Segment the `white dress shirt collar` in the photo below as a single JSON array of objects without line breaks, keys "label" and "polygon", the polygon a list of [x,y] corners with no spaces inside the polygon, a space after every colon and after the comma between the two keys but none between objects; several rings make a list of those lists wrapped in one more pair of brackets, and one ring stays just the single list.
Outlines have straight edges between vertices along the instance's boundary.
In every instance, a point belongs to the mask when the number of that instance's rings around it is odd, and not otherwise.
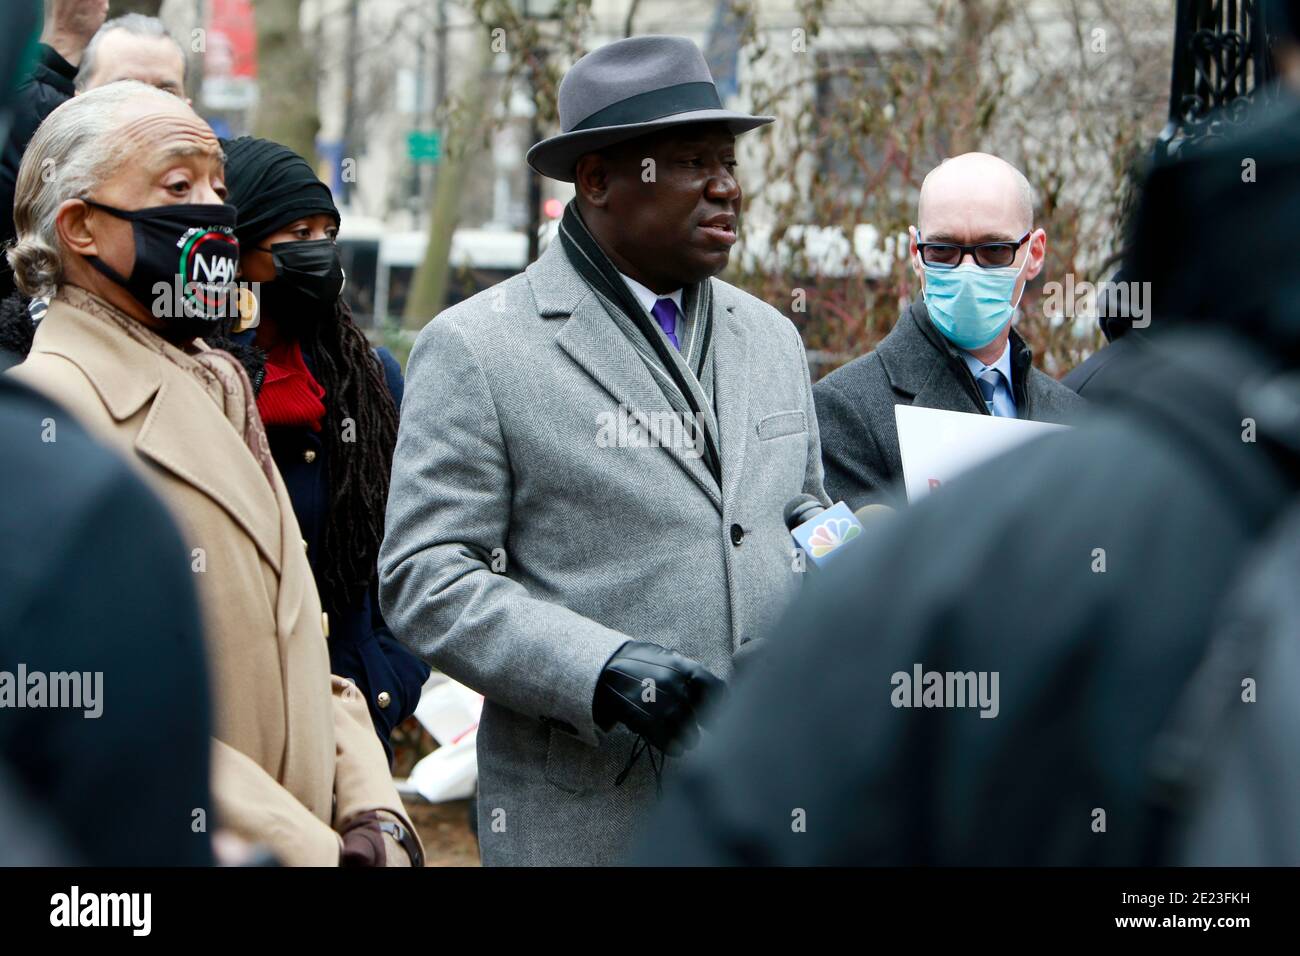
[{"label": "white dress shirt collar", "polygon": [[679,288],[666,296],[660,296],[642,284],[620,272],[620,274],[639,302],[648,314],[652,312],[655,302],[661,298],[671,298],[676,305],[679,315],[684,314],[682,304],[683,290]]},{"label": "white dress shirt collar", "polygon": [[993,395],[991,411],[995,416],[1013,418],[1018,417],[1011,376],[1012,370],[1010,351],[1009,339],[1001,356],[991,365],[987,366],[979,359],[964,350],[961,354],[976,380],[987,369],[995,369],[1001,373]]},{"label": "white dress shirt collar", "polygon": [[1012,385],[1012,370],[1010,342],[1009,337],[1001,355],[995,362],[988,366],[969,352],[962,350],[961,354],[973,375],[977,377],[986,368],[995,368],[1002,373],[1008,390]]}]

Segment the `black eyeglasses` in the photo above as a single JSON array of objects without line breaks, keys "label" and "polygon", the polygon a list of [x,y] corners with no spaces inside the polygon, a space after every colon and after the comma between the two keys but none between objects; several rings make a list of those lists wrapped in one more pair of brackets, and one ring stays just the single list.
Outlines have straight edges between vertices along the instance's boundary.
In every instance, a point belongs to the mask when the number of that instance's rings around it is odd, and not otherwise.
[{"label": "black eyeglasses", "polygon": [[1033,233],[1031,229],[1018,242],[997,241],[968,245],[944,242],[916,242],[923,263],[939,268],[954,268],[960,264],[966,255],[971,255],[980,268],[1000,268],[1012,265],[1019,249]]}]

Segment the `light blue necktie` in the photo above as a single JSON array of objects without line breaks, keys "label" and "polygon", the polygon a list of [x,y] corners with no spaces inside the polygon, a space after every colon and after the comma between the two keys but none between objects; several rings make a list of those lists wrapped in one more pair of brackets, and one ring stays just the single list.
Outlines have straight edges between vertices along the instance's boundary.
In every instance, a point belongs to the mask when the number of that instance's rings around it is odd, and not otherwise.
[{"label": "light blue necktie", "polygon": [[995,415],[993,401],[996,391],[1001,379],[1001,372],[995,368],[989,368],[982,372],[976,379],[986,407],[990,415]]},{"label": "light blue necktie", "polygon": [[652,310],[652,314],[663,331],[676,349],[680,352],[680,346],[676,332],[677,316],[677,308],[675,302],[670,298],[660,298],[655,303]]}]

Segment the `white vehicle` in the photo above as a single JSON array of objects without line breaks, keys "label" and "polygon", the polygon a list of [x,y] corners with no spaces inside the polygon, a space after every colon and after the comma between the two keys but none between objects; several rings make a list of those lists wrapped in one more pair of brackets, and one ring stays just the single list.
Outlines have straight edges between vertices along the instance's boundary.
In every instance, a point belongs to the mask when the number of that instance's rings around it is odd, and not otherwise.
[{"label": "white vehicle", "polygon": [[[381,223],[349,219],[339,241],[348,278],[346,291],[357,322],[362,328],[375,329],[400,325],[415,272],[423,260],[428,241],[428,232],[386,232]],[[525,233],[501,229],[457,229],[452,238],[449,283],[444,308],[523,270],[527,264],[527,237]]]}]

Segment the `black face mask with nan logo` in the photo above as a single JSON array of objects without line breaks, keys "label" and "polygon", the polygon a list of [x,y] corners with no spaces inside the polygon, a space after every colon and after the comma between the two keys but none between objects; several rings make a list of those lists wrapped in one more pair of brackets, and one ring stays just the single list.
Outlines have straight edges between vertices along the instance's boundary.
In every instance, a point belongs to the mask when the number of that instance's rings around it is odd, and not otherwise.
[{"label": "black face mask with nan logo", "polygon": [[216,333],[226,321],[239,315],[237,277],[239,246],[234,230],[237,213],[235,207],[224,204],[185,204],[151,207],[129,212],[84,198],[87,204],[133,224],[135,263],[128,278],[96,256],[85,257],[92,266],[131,295],[165,326],[167,337],[187,338]]}]

